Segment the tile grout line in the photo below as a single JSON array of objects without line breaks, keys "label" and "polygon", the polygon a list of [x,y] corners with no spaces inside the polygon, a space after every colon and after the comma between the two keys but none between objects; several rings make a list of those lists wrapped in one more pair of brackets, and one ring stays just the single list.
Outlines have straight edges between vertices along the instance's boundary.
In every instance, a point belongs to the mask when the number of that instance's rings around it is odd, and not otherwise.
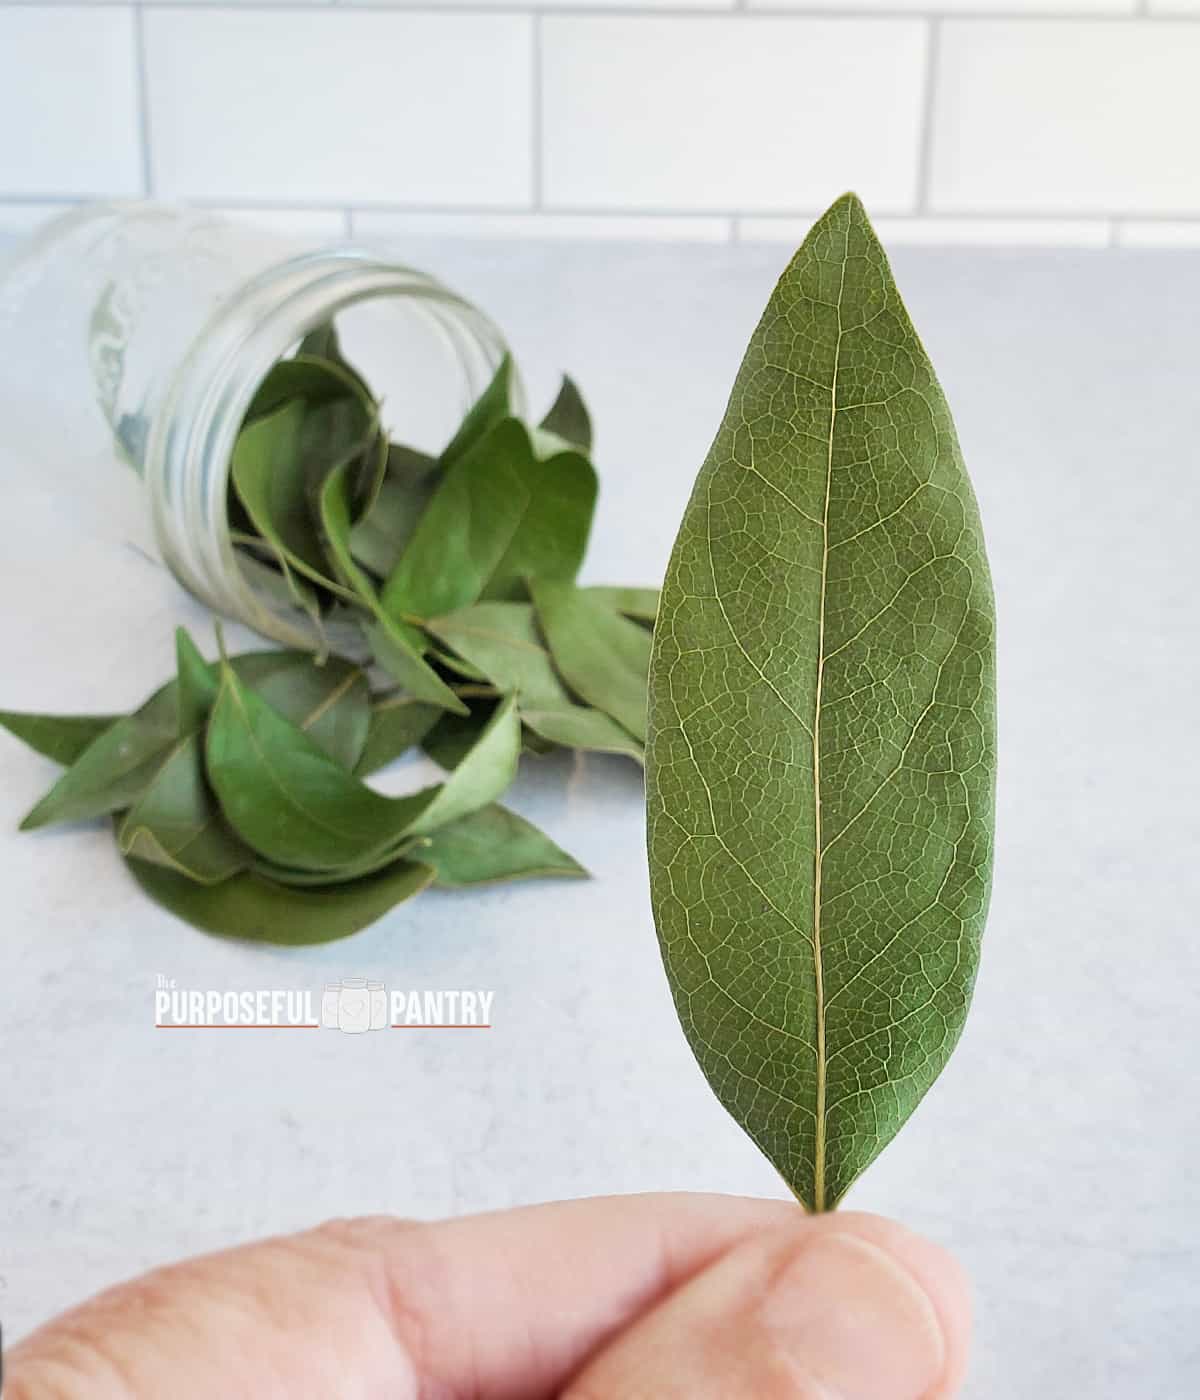
[{"label": "tile grout line", "polygon": [[[218,196],[189,198],[185,193],[179,198],[191,207],[251,212],[385,214],[463,218],[543,215],[552,218],[676,220],[681,223],[698,220],[748,221],[815,221],[822,211],[818,208],[755,209],[654,207],[612,205],[600,207],[543,204],[535,211],[527,204],[505,205],[461,205],[344,201],[250,199]],[[873,216],[876,222],[900,223],[919,222],[944,223],[973,222],[999,225],[1046,223],[1179,223],[1200,226],[1200,210],[1135,211],[1127,209],[1050,210],[972,210],[955,208],[922,213],[881,210]],[[36,191],[0,192],[0,208],[48,204],[78,205],[107,197],[103,193],[45,189]],[[1,11],[8,0],[0,0]]]},{"label": "tile grout line", "polygon": [[153,197],[155,188],[151,141],[151,123],[149,107],[149,92],[148,69],[145,38],[145,19],[143,3],[136,3],[132,10],[138,132],[142,190],[143,195],[147,198]]},{"label": "tile grout line", "polygon": [[916,196],[916,213],[927,217],[931,212],[932,174],[932,160],[938,84],[940,80],[942,21],[936,17],[930,20],[924,75],[925,85],[921,117],[920,146],[918,157]]},{"label": "tile grout line", "polygon": [[531,48],[531,168],[530,173],[532,208],[537,211],[542,210],[544,193],[543,164],[544,159],[543,80],[543,16],[540,10],[532,13]]},{"label": "tile grout line", "polygon": [[[1088,9],[1051,6],[1036,12],[982,2],[975,10],[940,9],[928,3],[899,8],[872,6],[869,0],[853,0],[849,4],[791,2],[755,4],[755,0],[724,0],[718,5],[633,2],[598,4],[591,0],[553,6],[553,13],[573,18],[688,19],[743,18],[749,20],[785,18],[850,21],[950,20],[956,23],[1007,21],[1020,24],[1070,21],[1085,24],[1161,21],[1192,26],[1200,23],[1200,14],[1181,12],[1151,12],[1148,0],[1126,0],[1128,7],[1118,10],[1100,4]],[[495,4],[477,0],[365,0],[320,0],[316,3],[273,3],[269,0],[132,0],[142,8],[190,12],[212,10],[289,15],[321,13],[423,13],[429,15],[465,14],[522,16],[534,13],[537,0],[498,0]],[[0,10],[25,8],[76,9],[79,0],[0,0]],[[89,9],[126,9],[131,0],[90,0]]]}]

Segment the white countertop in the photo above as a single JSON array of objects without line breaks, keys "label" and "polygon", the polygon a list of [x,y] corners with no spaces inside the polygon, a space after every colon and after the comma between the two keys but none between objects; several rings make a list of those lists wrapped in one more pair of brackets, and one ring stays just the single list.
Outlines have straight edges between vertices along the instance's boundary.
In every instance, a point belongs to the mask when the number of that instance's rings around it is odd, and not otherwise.
[{"label": "white countertop", "polygon": [[[982,505],[1000,610],[1001,771],[996,886],[975,1007],[959,1052],[910,1124],[851,1194],[852,1206],[896,1215],[956,1249],[976,1279],[978,1317],[972,1400],[1181,1400],[1200,1391],[1200,1138],[1195,1081],[1200,974],[1196,735],[1200,367],[1200,255],[910,250],[895,256],[897,276],[947,389]],[[96,1288],[163,1260],[346,1213],[385,1211],[426,1217],[570,1195],[677,1188],[786,1195],[770,1168],[714,1100],[690,1056],[671,1007],[648,911],[639,773],[617,759],[528,763],[513,802],[586,863],[596,879],[425,895],[348,942],[288,951],[215,940],[174,921],[138,894],[102,828],[17,835],[15,824],[57,770],[0,734],[0,866],[4,905],[0,1016],[0,1317],[10,1338]],[[564,366],[580,380],[597,422],[602,494],[587,575],[594,582],[655,582],[745,345],[786,249],[412,244],[409,255],[485,305],[508,332],[540,403]],[[166,676],[176,623],[208,637],[204,612],[132,548],[131,474],[81,442],[78,463],[32,469],[6,411],[0,462],[6,507],[0,569],[5,628],[0,707],[127,709]],[[358,974],[398,987],[495,989],[494,1030],[478,1034],[156,1033],[151,998],[158,973],[199,989],[306,988]]]}]

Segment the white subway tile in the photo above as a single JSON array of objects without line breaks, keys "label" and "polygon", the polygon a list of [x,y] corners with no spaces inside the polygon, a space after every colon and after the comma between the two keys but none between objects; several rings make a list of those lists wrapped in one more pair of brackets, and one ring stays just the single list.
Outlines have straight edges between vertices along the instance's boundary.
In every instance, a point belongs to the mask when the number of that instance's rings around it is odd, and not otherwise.
[{"label": "white subway tile", "polygon": [[10,194],[135,194],[142,191],[133,14],[129,8],[40,7],[0,7],[0,191]]},{"label": "white subway tile", "polygon": [[516,214],[421,214],[371,210],[352,213],[352,226],[356,237],[370,238],[396,235],[577,240],[720,242],[730,241],[731,219],[701,216],[659,216]]},{"label": "white subway tile", "polygon": [[1034,23],[950,20],[943,25],[934,126],[932,208],[950,213],[1200,212],[1200,164],[1196,156],[1196,133],[1200,123],[1200,26],[1171,22],[1045,21]]},{"label": "white subway tile", "polygon": [[271,10],[149,9],[145,14],[154,172],[158,193],[211,200],[358,202],[494,206],[526,203],[531,195],[532,22],[528,16],[330,9],[292,11],[285,17]]},{"label": "white subway tile", "polygon": [[851,12],[857,14],[877,12],[882,14],[908,12],[947,14],[1016,14],[1087,15],[1130,14],[1136,11],[1139,0],[746,0],[751,9],[796,9]]},{"label": "white subway tile", "polygon": [[1117,244],[1123,247],[1150,248],[1200,248],[1200,221],[1165,221],[1123,221],[1117,224]]},{"label": "white subway tile", "polygon": [[927,35],[924,24],[914,20],[859,20],[758,17],[547,17],[543,22],[543,102],[545,197],[548,205],[571,209],[772,211],[825,205],[849,187],[857,188],[872,208],[899,211],[911,208],[915,193]]},{"label": "white subway tile", "polygon": [[[738,0],[536,0],[536,8],[540,10],[558,9],[615,10],[702,10],[729,11],[738,7]],[[385,3],[417,4],[431,9],[452,10],[459,8],[496,8],[511,9],[526,5],[533,7],[531,0],[325,0],[325,2],[349,6],[363,5],[370,6]],[[255,0],[244,0],[246,4]]]},{"label": "white subway tile", "polygon": [[[884,218],[873,221],[879,236],[886,246],[997,246],[1101,248],[1109,245],[1111,238],[1110,224],[1105,220],[991,219],[917,218]],[[768,218],[741,218],[736,223],[739,242],[780,242],[799,245],[811,225],[812,219]]]}]

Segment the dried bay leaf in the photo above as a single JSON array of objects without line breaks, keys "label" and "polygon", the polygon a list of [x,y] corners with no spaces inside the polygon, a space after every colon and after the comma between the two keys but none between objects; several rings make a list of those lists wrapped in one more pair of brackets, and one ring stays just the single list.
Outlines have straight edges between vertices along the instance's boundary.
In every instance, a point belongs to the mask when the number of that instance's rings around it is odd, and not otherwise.
[{"label": "dried bay leaf", "polygon": [[399,860],[381,873],[348,883],[295,889],[248,871],[215,885],[202,885],[172,871],[134,859],[127,859],[127,868],[145,893],[167,910],[197,928],[218,935],[291,946],[317,944],[349,936],[375,922],[390,909],[424,890],[435,877],[431,866]]},{"label": "dried bay leaf", "polygon": [[358,776],[365,777],[385,767],[422,740],[445,712],[437,706],[416,700],[408,696],[394,696],[375,703],[371,707],[368,731],[364,749],[354,770]]},{"label": "dried bay leaf", "polygon": [[994,767],[993,601],[978,512],[946,403],[861,204],[847,195],[820,219],[784,273],[747,350],[721,427],[697,480],[672,554],[654,635],[646,776],[652,897],[665,965],[684,1030],[716,1094],[811,1209],[830,1209],[898,1130],[938,1075],[959,1036],[970,1000],[990,885]]},{"label": "dried bay leaf", "polygon": [[539,621],[557,669],[572,690],[591,705],[612,717],[635,738],[644,740],[646,732],[646,689],[651,640],[647,630],[617,613],[583,589],[549,580],[531,580],[530,588]]},{"label": "dried bay leaf", "polygon": [[525,603],[485,602],[471,606],[426,624],[432,633],[479,668],[500,691],[516,695],[522,722],[540,738],[564,747],[626,754],[641,762],[642,746],[606,713],[574,703],[555,670],[548,651],[536,627],[533,606]]},{"label": "dried bay leaf", "polygon": [[224,824],[205,780],[202,736],[193,731],[176,745],[119,826],[117,840],[123,854],[172,869],[199,883],[209,884],[224,880],[246,867],[249,855]]},{"label": "dried bay leaf", "polygon": [[586,455],[591,453],[593,438],[591,419],[578,387],[569,376],[564,375],[556,399],[539,426],[544,430],[554,434]]},{"label": "dried bay leaf", "polygon": [[120,715],[71,715],[59,716],[20,712],[0,711],[0,724],[28,746],[44,756],[62,765],[72,764],[93,741],[120,719]]},{"label": "dried bay leaf", "polygon": [[555,876],[587,878],[588,872],[533,824],[498,804],[492,804],[436,831],[415,853],[416,858],[434,868],[436,885],[452,888],[524,878]]}]

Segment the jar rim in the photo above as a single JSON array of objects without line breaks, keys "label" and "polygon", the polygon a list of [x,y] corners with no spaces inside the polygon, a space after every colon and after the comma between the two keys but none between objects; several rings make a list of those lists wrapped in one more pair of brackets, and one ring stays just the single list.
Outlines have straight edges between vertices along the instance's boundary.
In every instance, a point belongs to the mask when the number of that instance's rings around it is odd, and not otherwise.
[{"label": "jar rim", "polygon": [[[353,305],[385,297],[409,298],[434,329],[462,373],[464,411],[483,391],[508,349],[500,330],[483,311],[434,278],[367,244],[343,243],[285,258],[254,274],[218,304],[167,381],[160,409],[149,426],[144,472],[153,526],[163,560],[185,586],[221,614],[240,620],[271,639],[303,650],[322,651],[328,640],[301,610],[265,596],[242,569],[234,546],[227,509],[231,460],[237,436],[254,394],[268,372],[306,333]],[[514,375],[514,399],[523,402],[523,389]]]}]

